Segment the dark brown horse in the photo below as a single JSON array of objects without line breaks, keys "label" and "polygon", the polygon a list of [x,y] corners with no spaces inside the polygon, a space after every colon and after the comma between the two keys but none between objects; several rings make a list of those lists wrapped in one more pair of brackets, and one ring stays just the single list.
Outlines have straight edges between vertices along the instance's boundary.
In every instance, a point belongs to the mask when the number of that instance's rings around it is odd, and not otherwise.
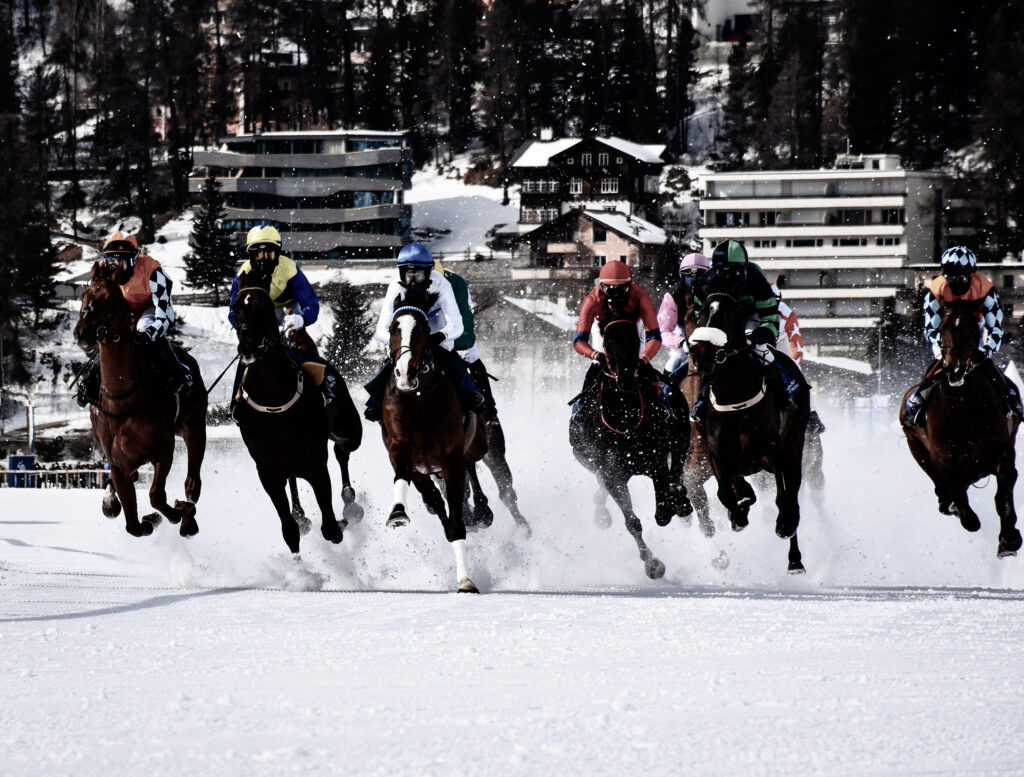
[{"label": "dark brown horse", "polygon": [[[321,534],[330,542],[340,544],[347,521],[337,522],[333,508],[327,451],[329,435],[322,394],[313,384],[313,377],[288,355],[280,339],[273,303],[265,289],[253,285],[240,290],[234,305],[238,349],[244,370],[234,414],[243,439],[257,467],[258,476],[280,519],[284,540],[293,553],[299,553],[300,526],[290,509],[285,488],[289,478],[302,478],[310,484],[321,512]],[[344,452],[344,461],[338,456],[346,478],[348,453]],[[342,383],[336,391],[348,394]]]},{"label": "dark brown horse", "polygon": [[[483,461],[490,471],[498,488],[499,498],[509,511],[517,526],[521,528],[527,538],[531,536],[532,531],[527,520],[520,510],[518,504],[518,497],[514,488],[512,474],[506,458],[506,442],[502,424],[495,418],[484,425],[488,451]],[[480,482],[475,463],[467,460],[467,477],[469,486],[464,505],[464,515],[471,509],[472,524],[467,523],[467,528],[484,527],[490,526],[494,517]],[[472,492],[473,504],[470,508],[468,500],[470,490]]]},{"label": "dark brown horse", "polygon": [[[394,471],[394,498],[387,524],[393,528],[409,524],[407,510],[410,481],[416,487],[429,509],[439,517],[455,556],[457,588],[459,592],[479,593],[468,572],[465,557],[466,528],[463,519],[463,509],[467,460],[477,462],[486,454],[486,440],[483,426],[476,413],[469,413],[465,425],[460,401],[453,383],[438,369],[434,358],[427,315],[437,298],[428,293],[414,304],[410,298],[397,300],[390,327],[390,353],[394,368],[383,397],[382,434]],[[430,478],[438,472],[443,480],[448,506]]]},{"label": "dark brown horse", "polygon": [[[958,516],[964,529],[971,532],[980,530],[980,520],[969,504],[966,488],[984,477],[995,475],[997,483],[995,502],[1001,526],[997,551],[998,557],[1015,556],[1023,543],[1017,525],[1012,493],[1017,476],[1015,465],[1015,439],[1020,419],[1006,416],[1003,401],[981,369],[977,354],[980,338],[977,310],[954,307],[945,316],[940,327],[940,343],[942,351],[941,377],[935,385],[927,409],[925,429],[915,425],[903,427],[913,457],[933,482],[941,513]],[[904,396],[900,411],[900,423],[904,423],[907,400],[915,385]]]},{"label": "dark brown horse", "polygon": [[[188,400],[179,408],[175,396],[142,356],[142,347],[134,343],[134,325],[131,311],[118,285],[106,276],[99,263],[93,265],[90,284],[83,293],[81,312],[73,334],[78,344],[86,353],[99,349],[101,385],[99,406],[90,406],[93,434],[100,444],[109,463],[114,494],[108,493],[104,501],[104,514],[115,518],[123,505],[127,532],[137,537],[151,534],[163,514],[171,523],[180,524],[180,534],[187,537],[198,533],[195,504],[201,493],[201,467],[205,453],[207,396],[197,362],[186,351],[175,347],[176,355],[191,371],[195,387]],[[165,488],[174,453],[175,434],[183,438],[187,451],[187,474],[184,487],[187,500],[168,504]],[[149,502],[158,511],[139,518],[134,484],[138,468],[148,461],[154,469]]]},{"label": "dark brown horse", "polygon": [[748,512],[756,497],[753,489],[744,477],[766,469],[775,475],[777,508],[776,535],[790,541],[788,572],[795,575],[804,572],[796,535],[800,517],[798,495],[802,477],[802,461],[805,431],[809,413],[809,391],[804,384],[794,397],[795,409],[783,412],[777,405],[774,393],[768,388],[763,365],[747,342],[744,329],[745,317],[736,298],[726,292],[712,292],[699,315],[698,326],[689,337],[691,361],[698,373],[710,373],[712,385],[704,434],[710,466],[718,484],[717,496],[728,511],[733,530],[740,531],[748,525]]}]

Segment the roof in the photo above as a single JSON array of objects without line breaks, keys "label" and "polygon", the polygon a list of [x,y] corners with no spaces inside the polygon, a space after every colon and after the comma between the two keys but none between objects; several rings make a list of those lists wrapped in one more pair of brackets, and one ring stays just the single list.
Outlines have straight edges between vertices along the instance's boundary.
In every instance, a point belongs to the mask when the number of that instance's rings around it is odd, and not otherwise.
[{"label": "roof", "polygon": [[335,129],[333,130],[307,130],[285,131],[271,131],[251,133],[242,133],[221,138],[222,142],[243,139],[307,138],[326,138],[339,137],[362,138],[404,138],[408,133],[404,131],[359,130],[351,129]]},{"label": "roof", "polygon": [[663,229],[645,220],[617,212],[599,211],[589,211],[583,211],[586,216],[621,234],[631,240],[647,245],[664,245],[667,240],[667,234]]},{"label": "roof", "polygon": [[[583,138],[564,138],[550,141],[529,141],[520,147],[511,163],[512,167],[544,167],[548,165],[552,157],[565,151],[581,142]],[[598,137],[593,140],[647,163],[664,164],[661,155],[665,149],[665,145],[642,145],[617,137]]]}]

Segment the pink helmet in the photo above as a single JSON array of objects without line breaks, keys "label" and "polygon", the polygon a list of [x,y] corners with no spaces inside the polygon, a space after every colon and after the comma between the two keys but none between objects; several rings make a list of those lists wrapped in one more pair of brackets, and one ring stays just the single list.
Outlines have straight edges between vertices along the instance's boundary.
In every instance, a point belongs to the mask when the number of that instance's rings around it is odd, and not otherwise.
[{"label": "pink helmet", "polygon": [[681,276],[686,275],[701,275],[711,267],[711,262],[707,257],[700,253],[689,253],[680,260],[679,267],[679,272]]}]

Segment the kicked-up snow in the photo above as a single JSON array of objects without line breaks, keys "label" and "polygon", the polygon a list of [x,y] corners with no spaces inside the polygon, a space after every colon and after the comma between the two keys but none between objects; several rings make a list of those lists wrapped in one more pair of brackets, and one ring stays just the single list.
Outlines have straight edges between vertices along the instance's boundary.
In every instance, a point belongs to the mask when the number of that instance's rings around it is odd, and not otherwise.
[{"label": "kicked-up snow", "polygon": [[[662,581],[650,582],[615,507],[613,527],[600,531],[593,522],[593,477],[573,459],[568,446],[566,396],[541,392],[506,397],[504,381],[496,385],[522,510],[534,528],[530,540],[518,531],[484,475],[496,515],[492,528],[469,535],[470,569],[484,596],[456,595],[453,558],[436,519],[412,498],[410,527],[386,530],[392,475],[375,424],[352,459],[352,479],[367,513],[337,547],[321,539],[313,494],[301,490],[313,527],[297,560],[287,553],[276,518],[233,427],[217,431],[208,448],[197,536],[185,541],[165,521],[151,538],[134,539],[100,513],[100,491],[0,490],[0,763],[3,775],[481,775],[595,774],[778,775],[890,774],[1003,775],[1024,773],[1019,676],[1022,668],[1024,559],[997,560],[993,482],[971,490],[983,530],[968,535],[954,518],[939,515],[929,483],[911,459],[891,409],[858,410],[820,398],[827,489],[820,512],[804,488],[800,536],[807,576],[786,576],[786,543],[774,536],[773,487],[760,491],[748,530],[732,533],[721,506],[713,505],[718,532],[710,539],[677,519],[662,529],[653,522],[653,488],[643,479],[631,483],[649,545],[669,570]],[[184,470],[180,446],[168,491],[179,498]]]}]

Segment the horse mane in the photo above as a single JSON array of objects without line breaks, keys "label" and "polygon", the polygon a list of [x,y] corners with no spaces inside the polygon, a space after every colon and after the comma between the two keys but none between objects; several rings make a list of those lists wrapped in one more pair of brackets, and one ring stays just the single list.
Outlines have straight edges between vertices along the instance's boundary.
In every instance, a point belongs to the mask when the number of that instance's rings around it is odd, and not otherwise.
[{"label": "horse mane", "polygon": [[407,290],[405,295],[400,295],[395,298],[394,303],[394,310],[396,311],[402,307],[412,307],[417,308],[427,315],[439,299],[439,294],[417,287]]}]

